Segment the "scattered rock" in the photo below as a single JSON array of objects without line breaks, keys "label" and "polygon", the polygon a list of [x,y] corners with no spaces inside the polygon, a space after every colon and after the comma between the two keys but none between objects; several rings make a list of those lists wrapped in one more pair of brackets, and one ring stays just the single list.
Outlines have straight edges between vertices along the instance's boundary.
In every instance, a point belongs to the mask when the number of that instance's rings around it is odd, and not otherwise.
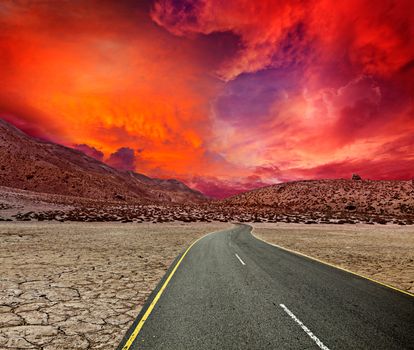
[{"label": "scattered rock", "polygon": [[351,203],[350,203],[346,205],[345,208],[346,210],[351,211],[355,211],[357,208],[355,204]]},{"label": "scattered rock", "polygon": [[114,197],[115,200],[126,201],[126,197],[123,195],[119,194],[115,194]]}]

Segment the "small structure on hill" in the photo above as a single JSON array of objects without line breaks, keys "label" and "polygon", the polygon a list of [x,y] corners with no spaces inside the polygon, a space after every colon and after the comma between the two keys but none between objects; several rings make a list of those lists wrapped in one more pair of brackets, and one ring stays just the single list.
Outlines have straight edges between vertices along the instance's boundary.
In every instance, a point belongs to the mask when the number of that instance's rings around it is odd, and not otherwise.
[{"label": "small structure on hill", "polygon": [[361,176],[357,174],[352,174],[352,180],[358,181],[362,180]]}]

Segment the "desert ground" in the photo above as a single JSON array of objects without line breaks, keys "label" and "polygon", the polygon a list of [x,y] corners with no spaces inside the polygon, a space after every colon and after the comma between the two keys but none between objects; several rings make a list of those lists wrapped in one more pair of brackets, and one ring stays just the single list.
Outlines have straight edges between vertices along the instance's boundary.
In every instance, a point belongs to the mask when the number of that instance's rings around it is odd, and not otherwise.
[{"label": "desert ground", "polygon": [[108,223],[61,223],[51,222],[37,223],[7,222],[0,225],[0,349],[40,349],[44,350],[61,349],[114,349],[140,310],[143,304],[176,256],[186,248],[191,242],[207,233],[232,226],[228,223],[166,223],[162,224]]},{"label": "desert ground", "polygon": [[271,223],[255,223],[253,233],[257,237],[268,242],[282,246],[328,262],[409,292],[414,293],[414,226],[356,224],[352,225],[318,225]]},{"label": "desert ground", "polygon": [[[318,207],[314,202],[316,197],[312,196],[314,205],[312,204],[305,212],[298,210],[301,199],[295,198],[296,211],[291,211],[275,206],[226,205],[219,201],[212,201],[201,204],[197,204],[189,202],[185,204],[163,203],[154,203],[150,205],[141,203],[114,202],[36,192],[0,186],[0,221],[41,222],[49,221],[68,222],[145,222],[149,223],[182,222],[249,222],[288,223],[325,224],[341,225],[346,224],[383,224],[414,225],[414,216],[407,206],[407,212],[390,214],[398,203],[383,203],[382,208],[389,208],[382,214],[375,212],[358,212],[353,210],[325,211],[317,211]],[[347,203],[346,199],[337,197],[339,203]],[[323,198],[322,191],[317,191],[317,198]],[[293,198],[293,193],[289,192],[288,200],[285,204]],[[407,190],[404,195],[413,195]]]},{"label": "desert ground", "polygon": [[[191,242],[209,232],[231,227],[231,223],[117,223],[21,222],[0,222],[0,349],[114,349],[139,312],[145,301],[176,256],[186,248]],[[266,241],[302,252],[413,293],[414,289],[414,230],[413,226],[356,224],[346,225],[275,223],[254,223],[254,235]]]}]

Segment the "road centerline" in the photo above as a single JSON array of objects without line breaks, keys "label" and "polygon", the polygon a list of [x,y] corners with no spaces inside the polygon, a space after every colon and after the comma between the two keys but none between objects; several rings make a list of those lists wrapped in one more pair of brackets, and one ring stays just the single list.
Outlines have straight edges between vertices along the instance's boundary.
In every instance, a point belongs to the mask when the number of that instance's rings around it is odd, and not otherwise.
[{"label": "road centerline", "polygon": [[[196,349],[205,350],[246,348],[246,334],[249,340],[249,348],[254,349],[302,348],[306,346],[326,350],[337,344],[344,348],[382,349],[397,350],[410,347],[414,338],[411,329],[413,310],[412,299],[351,275],[327,267],[310,259],[275,248],[256,239],[250,233],[251,227],[244,225],[237,226],[200,241],[195,248],[190,250],[151,313],[147,314],[150,305],[181,257],[177,258],[150,297],[119,346],[117,350],[164,350],[167,344],[170,349]],[[280,312],[267,306],[277,296]],[[237,268],[234,257],[240,262],[242,269]],[[123,349],[126,341],[132,342],[129,348]],[[287,302],[295,297],[296,303]],[[246,255],[250,260],[247,266]],[[357,304],[359,312],[354,311]],[[373,322],[366,322],[368,317]],[[372,300],[374,293],[377,299]]]},{"label": "road centerline", "polygon": [[280,307],[297,323],[307,334],[318,346],[320,349],[325,350],[329,350],[329,348],[324,345],[320,339],[313,334],[311,330],[307,327],[283,304],[280,304]]},{"label": "road centerline", "polygon": [[238,259],[242,265],[247,265],[245,263],[236,252],[235,255]]}]

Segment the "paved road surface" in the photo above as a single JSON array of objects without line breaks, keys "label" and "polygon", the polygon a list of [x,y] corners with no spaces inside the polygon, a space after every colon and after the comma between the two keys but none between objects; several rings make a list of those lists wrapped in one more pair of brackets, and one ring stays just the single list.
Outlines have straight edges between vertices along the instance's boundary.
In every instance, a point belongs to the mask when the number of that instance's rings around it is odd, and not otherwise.
[{"label": "paved road surface", "polygon": [[388,350],[414,349],[414,297],[396,291],[359,277],[267,244],[250,235],[251,226],[238,225],[231,229],[211,234],[201,239],[190,249],[173,275],[155,306],[153,300],[173,269],[173,265],[153,294],[118,348],[123,348],[131,334],[152,302],[153,309],[129,349],[277,349],[384,349]]}]

